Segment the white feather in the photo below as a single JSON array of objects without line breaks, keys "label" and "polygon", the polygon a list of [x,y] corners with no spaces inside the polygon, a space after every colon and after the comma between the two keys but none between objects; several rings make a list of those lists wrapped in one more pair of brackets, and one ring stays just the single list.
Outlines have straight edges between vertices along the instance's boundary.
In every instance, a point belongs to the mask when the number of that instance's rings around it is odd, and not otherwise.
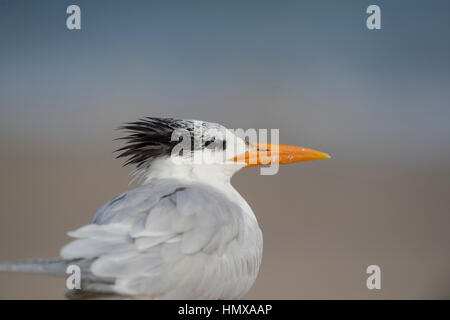
[{"label": "white feather", "polygon": [[[234,299],[242,297],[250,288],[257,276],[262,254],[262,235],[251,209],[229,182],[229,178],[225,173],[222,179],[203,179],[195,174],[196,170],[186,166],[186,171],[182,175],[177,167],[177,179],[164,175],[168,168],[161,170],[159,175],[147,180],[143,186],[120,195],[102,207],[96,214],[92,223],[68,234],[77,238],[61,250],[62,258],[95,258],[90,268],[91,273],[100,279],[111,277],[114,281],[113,290],[118,294],[132,295],[158,299]],[[155,165],[168,166],[170,159]]]}]

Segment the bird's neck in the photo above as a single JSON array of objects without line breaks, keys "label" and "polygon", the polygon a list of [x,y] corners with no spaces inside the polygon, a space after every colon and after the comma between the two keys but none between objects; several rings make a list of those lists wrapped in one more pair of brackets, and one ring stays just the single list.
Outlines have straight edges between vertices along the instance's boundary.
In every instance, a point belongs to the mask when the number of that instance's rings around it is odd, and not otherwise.
[{"label": "bird's neck", "polygon": [[248,219],[257,225],[256,218],[252,210],[248,204],[235,188],[231,185],[230,181],[233,174],[242,169],[245,164],[229,164],[225,165],[215,164],[183,164],[173,163],[170,158],[162,158],[153,160],[149,168],[143,175],[142,184],[144,185],[159,179],[176,179],[181,181],[194,182],[198,182],[208,184],[215,188],[220,190],[226,194],[229,198],[240,206]]},{"label": "bird's neck", "polygon": [[146,184],[155,179],[174,178],[184,180],[194,181],[212,184],[216,186],[221,184],[226,185],[230,185],[230,180],[234,173],[238,171],[242,168],[242,164],[203,164],[181,163],[174,163],[171,158],[162,158],[160,159],[156,159],[152,161],[150,166],[143,174],[142,184]]}]

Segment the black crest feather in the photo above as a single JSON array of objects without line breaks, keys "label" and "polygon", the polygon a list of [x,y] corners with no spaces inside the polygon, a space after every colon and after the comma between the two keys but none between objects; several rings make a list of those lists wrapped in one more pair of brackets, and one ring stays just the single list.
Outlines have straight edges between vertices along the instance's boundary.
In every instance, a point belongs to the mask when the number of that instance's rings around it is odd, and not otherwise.
[{"label": "black crest feather", "polygon": [[146,165],[154,158],[164,156],[169,156],[173,147],[179,142],[177,141],[172,141],[172,134],[174,130],[181,129],[185,129],[189,131],[193,131],[193,123],[189,121],[170,118],[164,118],[146,117],[134,122],[127,123],[118,128],[130,134],[118,140],[126,140],[126,145],[114,152],[121,152],[116,158],[126,157],[127,159],[124,165],[135,164],[138,169]]}]

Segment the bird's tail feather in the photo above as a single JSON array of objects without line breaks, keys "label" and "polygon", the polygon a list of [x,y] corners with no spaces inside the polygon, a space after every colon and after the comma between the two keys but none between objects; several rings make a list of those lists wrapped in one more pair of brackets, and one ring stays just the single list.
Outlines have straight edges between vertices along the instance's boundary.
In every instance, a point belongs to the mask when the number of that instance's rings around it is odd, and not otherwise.
[{"label": "bird's tail feather", "polygon": [[0,271],[13,272],[20,272],[36,274],[41,274],[64,277],[69,276],[66,272],[68,265],[76,265],[80,267],[84,276],[81,280],[81,290],[69,290],[66,294],[67,298],[72,299],[127,299],[127,297],[118,295],[113,288],[114,280],[107,278],[98,278],[89,271],[89,266],[92,262],[92,260],[76,259],[67,260],[59,258],[53,259],[43,259],[18,262],[10,262],[0,263]]},{"label": "bird's tail feather", "polygon": [[66,269],[71,261],[66,260],[58,258],[53,259],[42,259],[29,261],[0,263],[0,271],[19,272],[31,273],[38,274],[44,274],[56,276],[66,276]]}]

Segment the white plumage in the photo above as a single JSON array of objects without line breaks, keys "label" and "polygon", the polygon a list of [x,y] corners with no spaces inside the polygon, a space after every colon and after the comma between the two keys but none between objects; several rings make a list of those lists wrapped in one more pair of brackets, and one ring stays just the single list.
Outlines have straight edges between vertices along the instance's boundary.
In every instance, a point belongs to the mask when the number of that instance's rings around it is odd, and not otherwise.
[{"label": "white plumage", "polygon": [[[128,157],[128,162],[138,165],[135,172],[142,186],[117,196],[98,210],[91,223],[69,233],[74,240],[61,249],[60,259],[0,264],[0,270],[30,272],[64,276],[68,265],[78,265],[81,269],[81,290],[70,291],[70,297],[82,296],[86,293],[99,296],[110,295],[119,298],[171,299],[239,299],[249,291],[257,276],[262,256],[262,234],[251,208],[230,183],[232,175],[244,167],[251,166],[248,159],[260,159],[258,144],[250,144],[222,126],[213,123],[183,120],[147,118],[123,127],[132,134],[124,138],[129,140],[121,155]],[[270,149],[275,145],[263,145],[264,151],[271,151],[267,156],[271,160],[278,159],[280,163],[325,159],[328,155],[306,148],[276,145],[277,152]],[[173,133],[180,128],[196,139],[194,149],[187,154],[174,153]],[[202,162],[194,161],[197,154],[216,161]]]},{"label": "white plumage", "polygon": [[[228,183],[218,186],[207,182],[179,178],[175,179],[162,177],[152,179],[140,187],[117,197],[99,210],[90,224],[68,234],[77,239],[62,248],[61,255],[64,259],[95,259],[90,266],[90,271],[96,278],[103,279],[110,278],[114,280],[110,287],[112,293],[158,299],[236,299],[246,294],[256,278],[261,260],[262,250],[262,235],[252,211],[235,189]],[[84,288],[89,291],[105,291],[104,282],[100,281],[98,288],[95,280],[84,283]]]}]

